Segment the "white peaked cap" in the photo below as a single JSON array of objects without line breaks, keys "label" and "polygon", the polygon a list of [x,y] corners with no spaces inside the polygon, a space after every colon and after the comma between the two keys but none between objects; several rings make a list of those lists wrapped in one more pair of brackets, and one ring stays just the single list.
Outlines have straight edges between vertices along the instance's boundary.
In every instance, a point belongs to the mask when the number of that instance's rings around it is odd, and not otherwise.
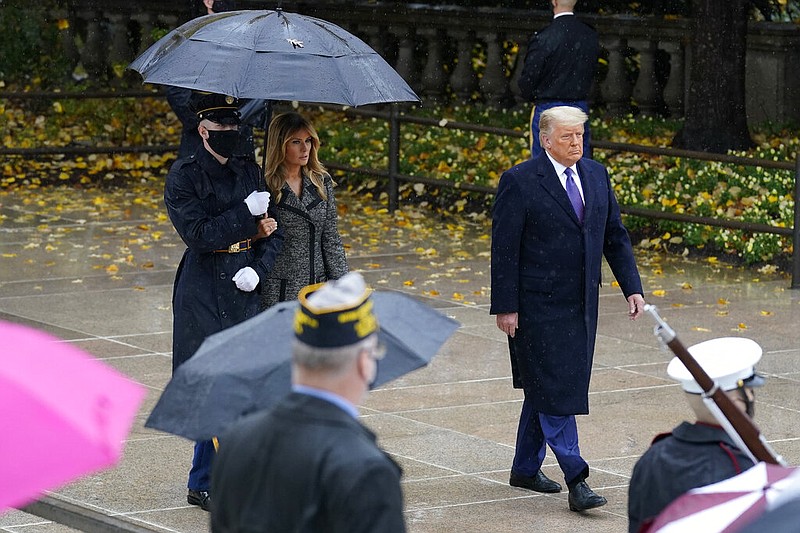
[{"label": "white peaked cap", "polygon": [[[725,391],[736,389],[741,381],[748,379],[755,374],[754,365],[762,358],[762,349],[756,342],[750,339],[737,337],[723,337],[702,342],[687,348],[690,353],[705,372]],[[676,357],[670,361],[667,369],[668,375],[673,379],[681,383],[683,389],[690,393],[703,393],[702,389],[697,383],[683,363]]]}]

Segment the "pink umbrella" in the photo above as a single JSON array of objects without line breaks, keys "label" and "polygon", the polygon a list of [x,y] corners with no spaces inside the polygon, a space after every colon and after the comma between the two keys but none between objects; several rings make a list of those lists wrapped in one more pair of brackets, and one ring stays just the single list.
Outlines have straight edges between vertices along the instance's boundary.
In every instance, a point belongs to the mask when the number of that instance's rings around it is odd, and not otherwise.
[{"label": "pink umbrella", "polygon": [[737,476],[709,485],[690,490],[668,505],[657,517],[648,529],[647,533],[671,533],[693,531],[701,531],[705,533],[734,533],[766,511],[771,509],[789,493],[796,492],[800,477],[800,469],[769,464],[761,462]]},{"label": "pink umbrella", "polygon": [[145,394],[144,388],[77,348],[45,333],[24,326],[0,321],[0,475],[0,513],[9,508],[23,505],[36,499],[46,490],[54,489],[81,476],[109,467],[118,461],[133,419]]}]

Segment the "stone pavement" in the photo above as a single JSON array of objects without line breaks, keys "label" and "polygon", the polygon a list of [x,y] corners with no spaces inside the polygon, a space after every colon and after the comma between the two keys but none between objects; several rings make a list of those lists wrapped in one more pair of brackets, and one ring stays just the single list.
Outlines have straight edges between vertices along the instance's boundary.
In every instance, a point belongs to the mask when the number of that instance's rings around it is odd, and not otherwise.
[{"label": "stone pavement", "polygon": [[[565,494],[543,495],[507,486],[521,396],[511,385],[506,342],[488,314],[489,241],[486,221],[459,220],[405,208],[395,216],[341,192],[343,234],[352,268],[363,272],[375,289],[408,292],[463,324],[430,365],[372,392],[362,411],[364,422],[376,431],[383,446],[403,465],[407,521],[410,532],[625,532],[627,488],[631,468],[654,436],[691,415],[677,386],[665,376],[670,354],[660,350],[649,316],[631,323],[619,290],[608,282],[601,292],[600,321],[588,416],[579,417],[582,451],[591,466],[590,486],[610,500],[606,507],[580,514],[568,511]],[[60,498],[166,532],[208,532],[208,514],[186,503],[185,482],[193,444],[181,438],[142,427],[170,374],[172,280],[183,247],[163,213],[157,193],[146,199],[130,194],[110,200],[101,194],[75,192],[58,199],[33,197],[25,193],[0,193],[0,319],[38,327],[90,352],[145,386],[150,391],[126,444],[124,460],[115,468],[80,480],[57,490]],[[758,368],[770,378],[757,395],[756,420],[769,441],[792,465],[800,463],[800,326],[800,296],[785,277],[728,267],[708,261],[691,261],[638,252],[646,294],[687,345],[719,336],[747,336],[759,342],[766,352]],[[56,533],[72,530],[17,510],[0,516],[0,532]],[[552,478],[562,480],[555,458],[548,454],[543,471]]]}]

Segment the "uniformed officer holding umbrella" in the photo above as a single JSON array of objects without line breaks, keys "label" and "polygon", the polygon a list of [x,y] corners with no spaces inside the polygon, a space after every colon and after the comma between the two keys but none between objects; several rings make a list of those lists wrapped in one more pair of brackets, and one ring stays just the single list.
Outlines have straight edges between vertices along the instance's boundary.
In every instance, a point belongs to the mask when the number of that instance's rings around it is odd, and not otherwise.
[{"label": "uniformed officer holding umbrella", "polygon": [[[282,233],[277,230],[277,222],[267,214],[270,199],[259,166],[253,162],[233,155],[239,136],[238,101],[233,97],[210,93],[196,93],[191,100],[199,121],[198,129],[202,142],[193,155],[175,161],[166,179],[165,202],[170,219],[187,247],[177,270],[173,295],[173,370],[192,356],[206,337],[254,316],[258,312],[259,296],[255,289],[273,266],[282,243]],[[209,511],[211,462],[215,452],[212,441],[196,442],[188,484],[188,502]]]}]

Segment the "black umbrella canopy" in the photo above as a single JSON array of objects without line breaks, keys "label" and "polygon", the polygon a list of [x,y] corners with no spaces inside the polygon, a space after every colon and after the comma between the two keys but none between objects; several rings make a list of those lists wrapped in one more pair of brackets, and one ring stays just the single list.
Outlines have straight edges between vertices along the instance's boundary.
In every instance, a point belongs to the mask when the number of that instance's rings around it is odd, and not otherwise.
[{"label": "black umbrella canopy", "polygon": [[378,103],[401,102],[419,102],[419,97],[386,61],[362,40],[336,25],[322,19],[276,10],[248,10],[218,13],[197,18],[175,29],[154,44],[128,67],[140,73],[145,82],[219,93],[238,97],[340,104],[355,106]]},{"label": "black umbrella canopy", "polygon": [[[195,354],[175,371],[145,425],[194,440],[206,440],[222,434],[228,426],[245,414],[273,406],[291,390],[291,348],[294,337],[293,320],[298,301],[290,301],[278,304],[246,321],[208,337]],[[386,348],[386,357],[380,361],[374,386],[380,386],[427,364],[460,324],[406,295],[392,292],[375,292],[372,296],[375,313],[380,324],[379,338]]]}]

